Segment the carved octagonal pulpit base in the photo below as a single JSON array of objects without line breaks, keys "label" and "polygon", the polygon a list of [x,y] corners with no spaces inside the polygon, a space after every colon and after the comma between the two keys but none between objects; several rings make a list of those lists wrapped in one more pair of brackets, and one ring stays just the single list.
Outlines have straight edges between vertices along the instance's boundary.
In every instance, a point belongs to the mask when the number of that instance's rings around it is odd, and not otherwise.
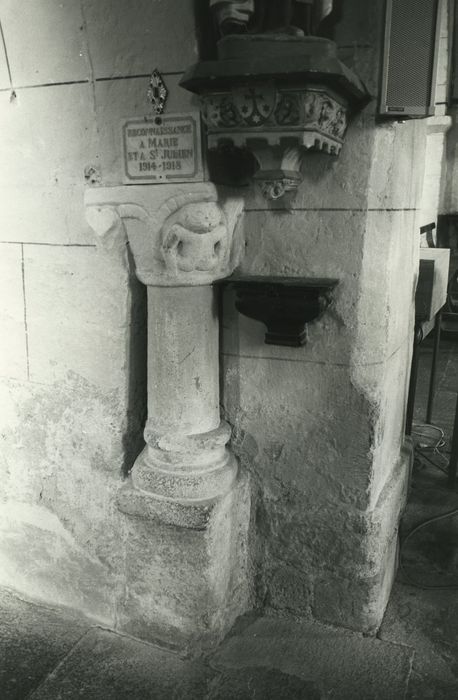
[{"label": "carved octagonal pulpit base", "polygon": [[200,96],[202,115],[206,124],[209,149],[224,149],[230,144],[239,149],[251,151],[260,166],[255,177],[266,199],[278,199],[288,192],[296,189],[302,180],[301,167],[304,156],[308,150],[316,150],[338,156],[343,145],[350,116],[368,103],[370,97],[361,80],[337,59],[337,46],[331,41],[321,38],[266,33],[224,36],[218,44],[218,60],[201,62],[191,67],[180,82],[182,86]]}]

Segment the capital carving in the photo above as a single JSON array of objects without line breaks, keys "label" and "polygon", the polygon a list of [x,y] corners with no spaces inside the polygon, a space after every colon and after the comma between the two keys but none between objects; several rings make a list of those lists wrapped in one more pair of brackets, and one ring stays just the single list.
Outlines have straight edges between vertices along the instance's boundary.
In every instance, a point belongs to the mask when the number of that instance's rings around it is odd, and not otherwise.
[{"label": "capital carving", "polygon": [[93,188],[86,192],[86,214],[89,224],[104,243],[127,238],[135,260],[137,276],[144,284],[160,286],[178,286],[207,284],[230,275],[239,262],[243,242],[235,233],[238,221],[243,209],[243,200],[239,197],[225,197],[219,203],[216,188],[210,183],[191,183],[186,185],[165,185],[146,187]]},{"label": "capital carving", "polygon": [[91,206],[86,208],[86,219],[90,226],[97,236],[100,246],[110,251],[116,247],[124,246],[127,241],[126,231],[119,213],[115,206]]}]

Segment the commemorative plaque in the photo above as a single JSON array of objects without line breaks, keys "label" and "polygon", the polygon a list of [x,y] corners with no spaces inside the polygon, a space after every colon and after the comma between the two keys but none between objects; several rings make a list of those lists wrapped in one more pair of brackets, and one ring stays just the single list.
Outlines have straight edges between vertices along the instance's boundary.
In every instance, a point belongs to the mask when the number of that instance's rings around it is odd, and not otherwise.
[{"label": "commemorative plaque", "polygon": [[147,183],[203,181],[203,173],[201,151],[200,113],[181,113],[154,117],[150,119],[135,118],[123,121],[122,128],[124,164],[123,182],[127,184],[132,183]]}]

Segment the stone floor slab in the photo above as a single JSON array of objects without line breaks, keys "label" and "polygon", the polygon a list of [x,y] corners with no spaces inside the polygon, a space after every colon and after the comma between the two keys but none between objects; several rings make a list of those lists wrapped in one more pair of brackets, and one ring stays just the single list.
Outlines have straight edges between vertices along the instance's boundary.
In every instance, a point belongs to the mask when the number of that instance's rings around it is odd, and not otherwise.
[{"label": "stone floor slab", "polygon": [[[403,571],[398,578],[405,583],[413,583],[423,586],[439,586],[458,585],[458,513],[457,515],[438,520],[419,530],[403,542],[402,553]],[[402,522],[401,533],[403,540],[417,526],[429,519],[451,513],[458,508],[458,492],[447,487],[447,476],[427,463],[416,463],[408,505]],[[441,607],[441,590],[437,589],[436,604]]]},{"label": "stone floor slab", "polygon": [[312,622],[295,622],[274,618],[263,618],[252,624],[240,634],[227,640],[213,658],[212,665],[218,670],[241,669],[253,666],[275,669],[307,681],[322,689],[323,696],[338,700],[402,700],[405,696],[414,651],[405,646],[383,642],[375,638],[369,638],[344,630],[337,630]]},{"label": "stone floor slab", "polygon": [[256,668],[247,668],[238,671],[234,670],[217,675],[210,684],[209,691],[205,700],[318,700],[325,697],[315,683],[297,677],[274,669]]},{"label": "stone floor slab", "polygon": [[0,588],[0,699],[5,700],[24,700],[40,683],[46,676],[65,656],[79,640],[89,627],[88,623],[61,610],[55,611],[24,602],[6,590]]},{"label": "stone floor slab", "polygon": [[[379,634],[381,639],[406,644],[415,648],[415,656],[407,696],[408,700],[456,700],[458,696],[458,590],[424,589],[416,586],[437,586],[458,584],[458,517],[439,521],[419,531],[407,541],[401,553],[405,571],[399,573]],[[446,443],[437,454],[432,450],[417,454],[408,504],[400,532],[404,538],[415,526],[428,519],[450,511],[458,506],[458,489],[449,490],[446,475],[442,471],[447,465],[458,387],[458,338],[450,334],[443,333],[437,367],[437,389],[431,422],[444,430]],[[421,425],[425,420],[432,356],[433,339],[429,337],[421,346],[415,410],[415,418]],[[408,579],[418,585],[409,585]]]},{"label": "stone floor slab", "polygon": [[[456,700],[458,694],[458,589],[424,588],[418,586],[458,586],[458,516],[439,521],[419,530],[402,547],[402,569],[395,584],[379,634],[381,639],[406,644],[415,648],[415,656],[408,694],[408,700]],[[448,488],[445,475],[431,465],[424,465],[414,470],[412,488],[401,530],[404,537],[416,526],[430,518],[451,511],[458,506],[458,493]]]},{"label": "stone floor slab", "polygon": [[458,696],[458,600],[457,591],[422,590],[398,582],[394,587],[379,635],[382,640],[400,642],[415,648],[415,655],[407,699],[412,700],[456,700]]},{"label": "stone floor slab", "polygon": [[34,700],[63,700],[81,698],[88,700],[197,700],[206,696],[208,670],[200,662],[182,658],[176,653],[112,632],[93,627],[59,666],[54,670],[30,698]]}]

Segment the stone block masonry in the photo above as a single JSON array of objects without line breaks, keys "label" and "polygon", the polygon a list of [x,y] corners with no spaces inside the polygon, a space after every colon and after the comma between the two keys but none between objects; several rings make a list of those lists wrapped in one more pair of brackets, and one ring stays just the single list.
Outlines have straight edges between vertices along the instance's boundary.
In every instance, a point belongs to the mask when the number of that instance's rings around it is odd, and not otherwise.
[{"label": "stone block masonry", "polygon": [[[83,610],[88,614],[109,624],[114,622],[117,590],[124,561],[122,519],[114,504],[121,476],[139,451],[145,400],[142,391],[145,379],[143,338],[131,327],[142,308],[140,285],[131,274],[125,248],[108,257],[94,247],[24,245],[23,263],[16,320],[17,334],[9,339],[11,351],[16,344],[15,357],[23,359],[22,374],[11,377],[12,363],[0,384],[1,448],[2,482],[0,512],[2,535],[0,582],[30,597]],[[103,303],[93,303],[99,296],[97,285],[103,278],[108,295]],[[3,244],[6,251],[21,251],[21,245]],[[111,319],[111,333],[104,331],[102,320]],[[133,367],[131,372],[124,371],[130,359]]]},{"label": "stone block masonry", "polygon": [[[322,277],[339,278],[334,304],[323,318],[309,327],[309,343],[299,351],[263,345],[263,326],[235,314],[229,291],[224,301],[223,365],[224,369],[223,402],[229,421],[234,425],[234,450],[254,481],[256,522],[254,551],[258,562],[258,600],[274,609],[314,616],[335,624],[373,633],[381,621],[396,568],[397,532],[405,502],[411,457],[409,444],[404,442],[404,418],[413,330],[413,302],[418,262],[418,223],[423,187],[427,126],[422,122],[375,122],[376,100],[349,127],[347,140],[338,161],[313,153],[304,158],[304,183],[288,208],[285,204],[267,206],[253,188],[247,195],[243,224],[247,245],[238,274]],[[383,2],[362,8],[361,3],[349,2],[335,35],[347,65],[356,69],[373,93],[377,95],[383,19]]]}]

